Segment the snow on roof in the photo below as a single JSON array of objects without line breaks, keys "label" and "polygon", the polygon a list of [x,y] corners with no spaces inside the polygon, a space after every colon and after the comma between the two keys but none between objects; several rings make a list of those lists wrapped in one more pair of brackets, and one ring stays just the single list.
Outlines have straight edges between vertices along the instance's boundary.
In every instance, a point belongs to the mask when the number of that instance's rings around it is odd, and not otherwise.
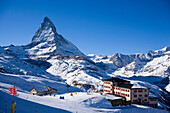
[{"label": "snow on roof", "polygon": [[[165,88],[169,93],[170,91],[170,84],[168,84]],[[170,77],[169,78],[170,80]]]},{"label": "snow on roof", "polygon": [[149,98],[158,98],[158,97],[151,93],[149,93]]},{"label": "snow on roof", "polygon": [[117,97],[113,95],[105,95],[105,98],[108,99],[113,100],[122,99],[122,97]]},{"label": "snow on roof", "polygon": [[149,89],[146,87],[141,86],[138,84],[133,84],[132,89],[140,89],[138,88],[143,89]]},{"label": "snow on roof", "polygon": [[38,87],[33,87],[37,90],[35,91],[47,91],[49,90],[45,87],[40,87],[42,86]]}]

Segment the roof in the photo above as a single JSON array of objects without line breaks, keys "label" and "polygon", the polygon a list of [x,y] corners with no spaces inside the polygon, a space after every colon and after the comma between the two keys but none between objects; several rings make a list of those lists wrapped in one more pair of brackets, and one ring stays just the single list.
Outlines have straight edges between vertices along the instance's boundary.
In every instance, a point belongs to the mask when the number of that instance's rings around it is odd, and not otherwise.
[{"label": "roof", "polygon": [[118,97],[113,95],[105,95],[105,98],[108,99],[113,100],[122,99],[122,97]]},{"label": "roof", "polygon": [[158,97],[151,93],[149,93],[149,99],[157,99],[155,98],[160,99]]},{"label": "roof", "polygon": [[118,85],[114,85],[119,87],[131,89],[133,85],[134,84],[116,84]]},{"label": "roof", "polygon": [[45,87],[34,87],[36,91],[47,91],[49,90]]},{"label": "roof", "polygon": [[149,96],[149,99],[159,99],[159,97],[155,97]]},{"label": "roof", "polygon": [[141,86],[138,84],[133,84],[132,89],[149,89],[146,87]]},{"label": "roof", "polygon": [[57,91],[57,89],[53,88],[52,88],[49,86],[45,87],[48,89],[48,87],[50,91],[53,90]]},{"label": "roof", "polygon": [[130,82],[130,81],[118,78],[112,77],[113,78],[105,79],[102,81],[106,81],[119,82]]}]

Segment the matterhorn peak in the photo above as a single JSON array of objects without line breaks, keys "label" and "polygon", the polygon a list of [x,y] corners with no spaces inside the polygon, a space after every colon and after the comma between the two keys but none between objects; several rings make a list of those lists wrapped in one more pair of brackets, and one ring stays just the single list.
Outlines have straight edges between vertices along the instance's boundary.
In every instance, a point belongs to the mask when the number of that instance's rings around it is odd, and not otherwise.
[{"label": "matterhorn peak", "polygon": [[40,27],[36,33],[35,34],[33,38],[32,39],[31,45],[34,46],[40,43],[45,42],[50,43],[54,43],[55,41],[55,35],[57,35],[56,29],[54,25],[51,20],[47,17],[45,17],[43,23],[41,23]]},{"label": "matterhorn peak", "polygon": [[76,46],[67,40],[56,32],[56,29],[54,25],[51,20],[47,17],[45,17],[38,30],[35,34],[32,39],[32,41],[29,45],[30,47],[34,49],[31,49],[31,53],[37,53],[43,55],[54,55],[58,54],[62,56],[84,56],[84,54],[80,51],[79,50]]},{"label": "matterhorn peak", "polygon": [[51,22],[51,20],[46,16],[44,19],[44,23],[46,21]]},{"label": "matterhorn peak", "polygon": [[44,19],[43,24],[42,22],[41,27],[46,28],[44,29],[52,28],[53,32],[56,32],[56,29],[54,25],[50,19],[46,16]]}]

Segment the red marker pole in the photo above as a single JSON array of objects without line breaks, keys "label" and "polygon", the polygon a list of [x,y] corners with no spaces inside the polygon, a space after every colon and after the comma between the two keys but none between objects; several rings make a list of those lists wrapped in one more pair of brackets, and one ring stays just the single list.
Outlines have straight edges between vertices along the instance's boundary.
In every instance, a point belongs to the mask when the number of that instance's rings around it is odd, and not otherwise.
[{"label": "red marker pole", "polygon": [[14,98],[14,94],[16,94],[15,85],[15,81],[14,84],[14,88],[12,89],[13,99],[13,100],[11,104],[11,113],[14,113],[15,111],[15,105]]}]

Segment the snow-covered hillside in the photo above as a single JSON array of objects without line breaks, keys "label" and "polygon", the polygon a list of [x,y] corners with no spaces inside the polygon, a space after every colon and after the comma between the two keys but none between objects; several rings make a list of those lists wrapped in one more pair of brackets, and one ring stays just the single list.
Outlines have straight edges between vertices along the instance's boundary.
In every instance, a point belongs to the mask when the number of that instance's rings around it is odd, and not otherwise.
[{"label": "snow-covered hillside", "polygon": [[[17,95],[15,96],[16,108],[16,112],[20,113],[24,112],[25,113],[38,112],[43,113],[56,112],[67,113],[71,112],[76,113],[88,113],[86,112],[93,113],[106,113],[110,112],[117,113],[121,112],[122,113],[130,113],[138,111],[140,113],[144,112],[149,113],[153,112],[158,113],[168,113],[168,111],[150,107],[149,106],[145,106],[133,104],[132,106],[112,107],[110,102],[106,99],[111,98],[109,95],[100,95],[100,93],[92,93],[88,94],[75,87],[70,87],[69,89],[70,93],[68,94],[66,93],[67,91],[66,83],[48,79],[49,78],[38,77],[27,75],[4,74],[3,74],[1,72],[0,77],[0,95],[4,98],[0,98],[1,103],[0,104],[0,112],[3,113],[7,111],[7,113],[10,112],[10,105],[12,100],[12,96],[8,94],[10,86],[11,87],[13,87],[13,82],[15,82],[17,90]],[[53,96],[55,95],[49,96],[51,95],[41,96],[31,95],[29,91],[30,91],[31,88],[36,87],[44,87],[46,86],[50,86],[56,89],[57,89],[57,95]],[[164,92],[158,87],[154,85],[151,85],[151,84],[138,81],[131,81],[132,83],[139,84],[143,86],[151,88],[151,90],[156,96],[161,97],[160,94]],[[166,106],[162,103],[160,101],[158,107],[164,106]],[[64,100],[59,98],[64,96]],[[73,93],[73,96],[70,96],[71,93]]]}]

